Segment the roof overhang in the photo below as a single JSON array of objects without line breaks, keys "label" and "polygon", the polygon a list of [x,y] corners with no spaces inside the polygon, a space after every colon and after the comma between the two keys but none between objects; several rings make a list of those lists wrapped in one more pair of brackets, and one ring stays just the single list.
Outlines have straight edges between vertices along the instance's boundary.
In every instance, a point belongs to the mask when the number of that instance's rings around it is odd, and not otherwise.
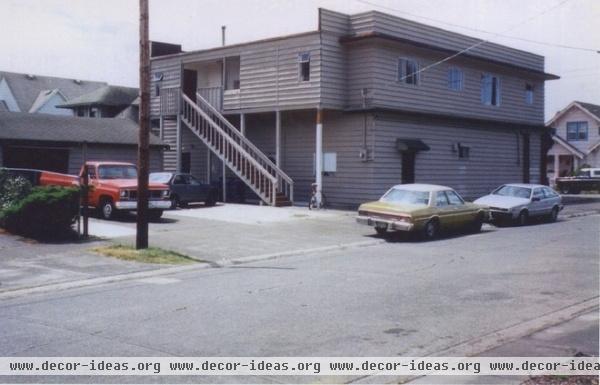
[{"label": "roof overhang", "polygon": [[475,55],[445,48],[438,46],[415,41],[379,32],[366,32],[368,33],[357,34],[348,36],[344,36],[339,39],[340,43],[344,44],[366,40],[377,39],[410,45],[435,51],[450,55],[460,54],[460,56],[475,60],[493,64],[517,70],[530,76],[545,80],[556,80],[561,78],[556,75],[509,63],[497,60],[490,59]]},{"label": "roof overhang", "polygon": [[396,147],[399,152],[410,152],[429,151],[431,148],[420,139],[414,138],[397,138],[396,141]]},{"label": "roof overhang", "polygon": [[557,135],[552,135],[552,138],[556,144],[560,145],[572,154],[582,160],[585,156],[585,154],[571,145],[565,140],[559,136]]}]

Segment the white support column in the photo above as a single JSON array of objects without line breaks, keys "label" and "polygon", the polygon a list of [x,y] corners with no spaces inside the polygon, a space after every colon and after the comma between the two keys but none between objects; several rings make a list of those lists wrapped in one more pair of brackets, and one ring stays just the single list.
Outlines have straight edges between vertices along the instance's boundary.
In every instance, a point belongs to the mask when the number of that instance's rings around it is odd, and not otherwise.
[{"label": "white support column", "polygon": [[246,135],[246,125],[245,114],[243,113],[241,114],[240,115],[240,129],[241,135],[245,137]]},{"label": "white support column", "polygon": [[182,143],[181,122],[181,118],[179,114],[177,115],[176,134],[176,168],[177,172],[181,172],[181,165]]},{"label": "white support column", "polygon": [[323,150],[322,142],[323,136],[323,129],[322,118],[323,112],[319,105],[317,109],[316,122],[316,135],[315,158],[315,166],[316,178],[315,183],[317,184],[316,193],[317,206],[319,207],[322,201],[322,190]]},{"label": "white support column", "polygon": [[226,166],[224,158],[222,160],[222,181],[223,199],[224,204],[226,201],[227,188],[226,171]]},{"label": "white support column", "polygon": [[281,168],[281,113],[278,109],[276,112],[275,139],[276,154],[275,155],[276,165]]}]

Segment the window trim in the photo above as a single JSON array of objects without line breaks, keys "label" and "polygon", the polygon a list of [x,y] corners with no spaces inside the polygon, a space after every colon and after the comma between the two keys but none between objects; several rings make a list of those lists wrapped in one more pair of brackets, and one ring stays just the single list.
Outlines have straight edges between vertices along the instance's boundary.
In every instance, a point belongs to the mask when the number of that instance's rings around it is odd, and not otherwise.
[{"label": "window trim", "polygon": [[[420,71],[421,67],[419,62],[416,58],[408,57],[398,57],[396,64],[396,82],[402,84],[417,87],[421,84],[421,73]],[[414,74],[408,77],[406,71],[406,67],[401,67],[402,62],[406,65],[410,62],[414,63],[416,69],[411,73]],[[410,77],[415,79],[414,83],[409,83],[408,80]]]},{"label": "window trim", "polygon": [[[447,77],[447,88],[452,91],[457,92],[462,92],[464,89],[465,78],[464,71],[459,67],[455,66],[451,66],[448,68]],[[456,73],[460,74],[460,78],[459,87],[457,88],[453,88],[454,83],[455,85],[455,80],[451,78],[451,73]]]},{"label": "window trim", "polygon": [[[502,82],[500,76],[492,73],[487,73],[485,72],[481,74],[480,87],[480,98],[483,105],[494,107],[500,107],[502,103]],[[484,100],[484,89],[483,87],[484,83],[484,78],[489,77],[492,79],[491,90],[491,97],[489,103]],[[493,89],[493,79],[496,79],[496,104],[493,103],[494,96]]]},{"label": "window trim", "polygon": [[[588,121],[569,121],[567,122],[566,123],[566,138],[568,142],[581,141],[588,141],[589,139],[589,125]],[[573,139],[569,137],[569,126],[574,124],[575,126],[575,138],[573,138]],[[585,129],[585,138],[583,139],[580,138],[580,130],[583,126]]]},{"label": "window trim", "polygon": [[529,105],[533,105],[535,101],[535,86],[531,83],[525,83],[525,103]]},{"label": "window trim", "polygon": [[[298,67],[298,81],[301,83],[310,82],[311,74],[311,55],[309,51],[304,51],[306,52],[302,52],[298,53],[297,59]],[[305,65],[305,63],[308,67],[307,77],[305,80],[303,77],[303,65]]]}]

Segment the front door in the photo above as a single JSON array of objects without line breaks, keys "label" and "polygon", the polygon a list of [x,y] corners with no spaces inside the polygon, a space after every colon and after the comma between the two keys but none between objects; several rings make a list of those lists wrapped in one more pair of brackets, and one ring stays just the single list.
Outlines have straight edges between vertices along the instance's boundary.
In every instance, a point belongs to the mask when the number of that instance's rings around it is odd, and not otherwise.
[{"label": "front door", "polygon": [[183,93],[187,96],[194,101],[196,100],[197,84],[197,71],[194,70],[184,69],[183,80]]},{"label": "front door", "polygon": [[413,151],[402,151],[402,169],[401,182],[402,184],[413,183],[415,182],[415,161],[416,153]]}]

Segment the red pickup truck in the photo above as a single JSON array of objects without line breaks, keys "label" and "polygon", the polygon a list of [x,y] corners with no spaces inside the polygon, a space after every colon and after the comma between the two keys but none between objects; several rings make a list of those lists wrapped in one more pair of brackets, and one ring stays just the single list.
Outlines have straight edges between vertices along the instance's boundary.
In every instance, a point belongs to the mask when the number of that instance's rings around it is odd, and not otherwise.
[{"label": "red pickup truck", "polygon": [[[137,170],[134,164],[118,162],[96,161],[86,163],[89,180],[88,204],[97,210],[104,219],[112,219],[117,212],[135,211],[137,207]],[[161,217],[164,210],[170,208],[169,191],[168,186],[160,183],[149,183],[149,219],[155,220]],[[43,185],[77,186],[83,176],[84,165],[81,167],[80,176],[61,174],[49,172],[41,172],[38,184]]]}]

